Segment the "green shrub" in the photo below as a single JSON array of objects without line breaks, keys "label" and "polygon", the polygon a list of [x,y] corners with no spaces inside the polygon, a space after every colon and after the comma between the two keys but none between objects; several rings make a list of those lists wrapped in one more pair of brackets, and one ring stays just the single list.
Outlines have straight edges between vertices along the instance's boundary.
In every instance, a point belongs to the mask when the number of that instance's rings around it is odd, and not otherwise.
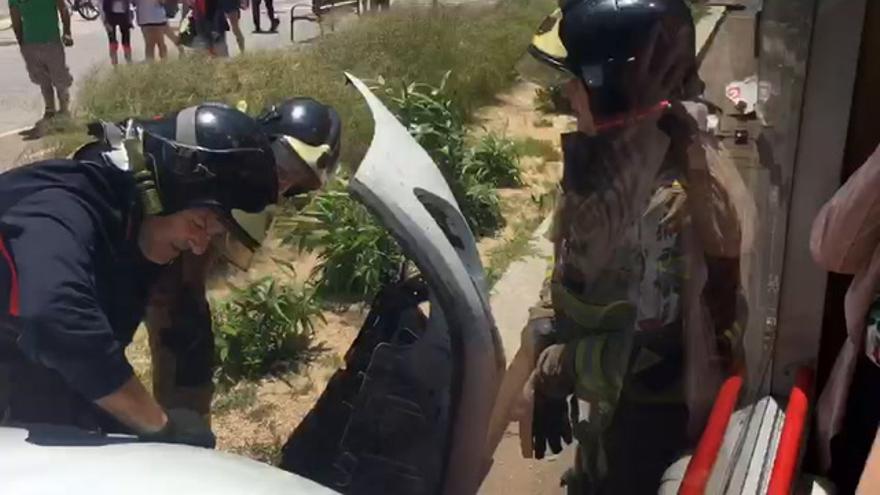
[{"label": "green shrub", "polygon": [[221,382],[232,382],[242,379],[255,379],[282,368],[295,366],[299,362],[308,357],[314,335],[313,321],[322,318],[319,305],[311,290],[298,290],[293,287],[276,283],[271,277],[267,277],[235,290],[227,300],[213,304],[213,314],[216,356]]},{"label": "green shrub", "polygon": [[393,237],[374,218],[365,208],[338,187],[321,194],[298,216],[279,220],[278,227],[281,231],[285,242],[296,244],[302,249],[319,252],[319,261],[312,274],[317,294],[322,297],[340,298],[353,297],[360,299],[372,297],[382,285],[395,277],[404,258]]},{"label": "green shrub", "polygon": [[465,168],[474,167],[484,181],[496,187],[519,187],[523,185],[519,167],[519,154],[514,141],[490,133],[480,138],[472,153],[470,161],[466,164]]},{"label": "green shrub", "polygon": [[457,181],[450,184],[450,188],[473,232],[477,238],[492,235],[505,226],[505,220],[501,212],[499,196],[495,187],[488,183],[481,181],[477,175],[471,174],[465,174]]}]

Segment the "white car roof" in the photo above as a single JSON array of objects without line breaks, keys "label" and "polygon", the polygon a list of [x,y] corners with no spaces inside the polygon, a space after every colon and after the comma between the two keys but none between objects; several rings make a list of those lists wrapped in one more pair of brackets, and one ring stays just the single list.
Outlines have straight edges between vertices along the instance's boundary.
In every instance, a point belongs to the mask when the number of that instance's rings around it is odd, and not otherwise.
[{"label": "white car roof", "polygon": [[138,442],[128,436],[101,437],[93,436],[74,429],[39,425],[25,427],[0,427],[0,493],[20,495],[122,495],[190,495],[204,493],[215,495],[250,494],[319,495],[337,493],[309,480],[268,465],[239,456],[218,451],[180,445]]}]

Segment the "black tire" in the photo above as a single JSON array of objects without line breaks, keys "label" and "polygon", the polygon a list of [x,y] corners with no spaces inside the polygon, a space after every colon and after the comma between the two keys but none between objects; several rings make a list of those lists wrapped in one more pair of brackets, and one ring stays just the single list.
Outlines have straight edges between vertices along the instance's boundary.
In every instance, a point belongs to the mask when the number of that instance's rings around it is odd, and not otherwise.
[{"label": "black tire", "polygon": [[76,10],[83,19],[88,20],[94,20],[99,17],[100,13],[95,4],[94,5],[94,0],[81,0],[81,2],[76,6]]}]

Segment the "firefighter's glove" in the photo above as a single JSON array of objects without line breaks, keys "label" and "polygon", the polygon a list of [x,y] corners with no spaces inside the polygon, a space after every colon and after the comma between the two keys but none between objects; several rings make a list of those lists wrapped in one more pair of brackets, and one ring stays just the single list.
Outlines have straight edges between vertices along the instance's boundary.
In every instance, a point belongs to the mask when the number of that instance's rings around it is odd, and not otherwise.
[{"label": "firefighter's glove", "polygon": [[574,348],[563,344],[555,344],[544,349],[539,356],[533,377],[534,391],[534,407],[532,423],[533,446],[535,458],[539,459],[543,458],[548,447],[553,454],[559,454],[564,445],[572,443],[572,430],[568,405],[566,397],[573,393],[575,379]]},{"label": "firefighter's glove", "polygon": [[547,397],[563,399],[574,392],[575,378],[575,359],[576,345],[555,344],[548,347],[542,351],[537,360],[534,379],[535,395],[543,395]]},{"label": "firefighter's glove", "polygon": [[548,316],[541,316],[532,319],[528,322],[521,333],[521,347],[534,356],[535,363],[543,351],[556,342],[556,333],[553,318]]},{"label": "firefighter's glove", "polygon": [[183,444],[213,449],[216,444],[216,439],[207,422],[197,412],[186,409],[169,409],[166,413],[168,419],[166,425],[156,433],[143,434],[139,437],[143,441]]},{"label": "firefighter's glove", "polygon": [[[536,390],[532,423],[532,442],[535,458],[540,459],[544,458],[547,448],[554,454],[559,454],[564,446],[572,443],[573,437],[571,417],[567,398],[553,398],[545,396]],[[577,409],[577,400],[572,396],[572,407]]]}]

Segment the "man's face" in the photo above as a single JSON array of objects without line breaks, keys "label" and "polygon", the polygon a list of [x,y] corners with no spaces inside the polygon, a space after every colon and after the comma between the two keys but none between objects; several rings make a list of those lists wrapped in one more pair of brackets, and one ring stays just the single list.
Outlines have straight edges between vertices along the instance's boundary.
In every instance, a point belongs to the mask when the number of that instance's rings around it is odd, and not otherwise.
[{"label": "man's face", "polygon": [[167,216],[149,217],[145,220],[139,235],[139,244],[144,255],[150,260],[156,263],[165,264],[169,263],[178,257],[182,252],[189,251],[195,254],[200,255],[205,253],[213,238],[227,232],[216,211],[206,208],[191,208]]}]

